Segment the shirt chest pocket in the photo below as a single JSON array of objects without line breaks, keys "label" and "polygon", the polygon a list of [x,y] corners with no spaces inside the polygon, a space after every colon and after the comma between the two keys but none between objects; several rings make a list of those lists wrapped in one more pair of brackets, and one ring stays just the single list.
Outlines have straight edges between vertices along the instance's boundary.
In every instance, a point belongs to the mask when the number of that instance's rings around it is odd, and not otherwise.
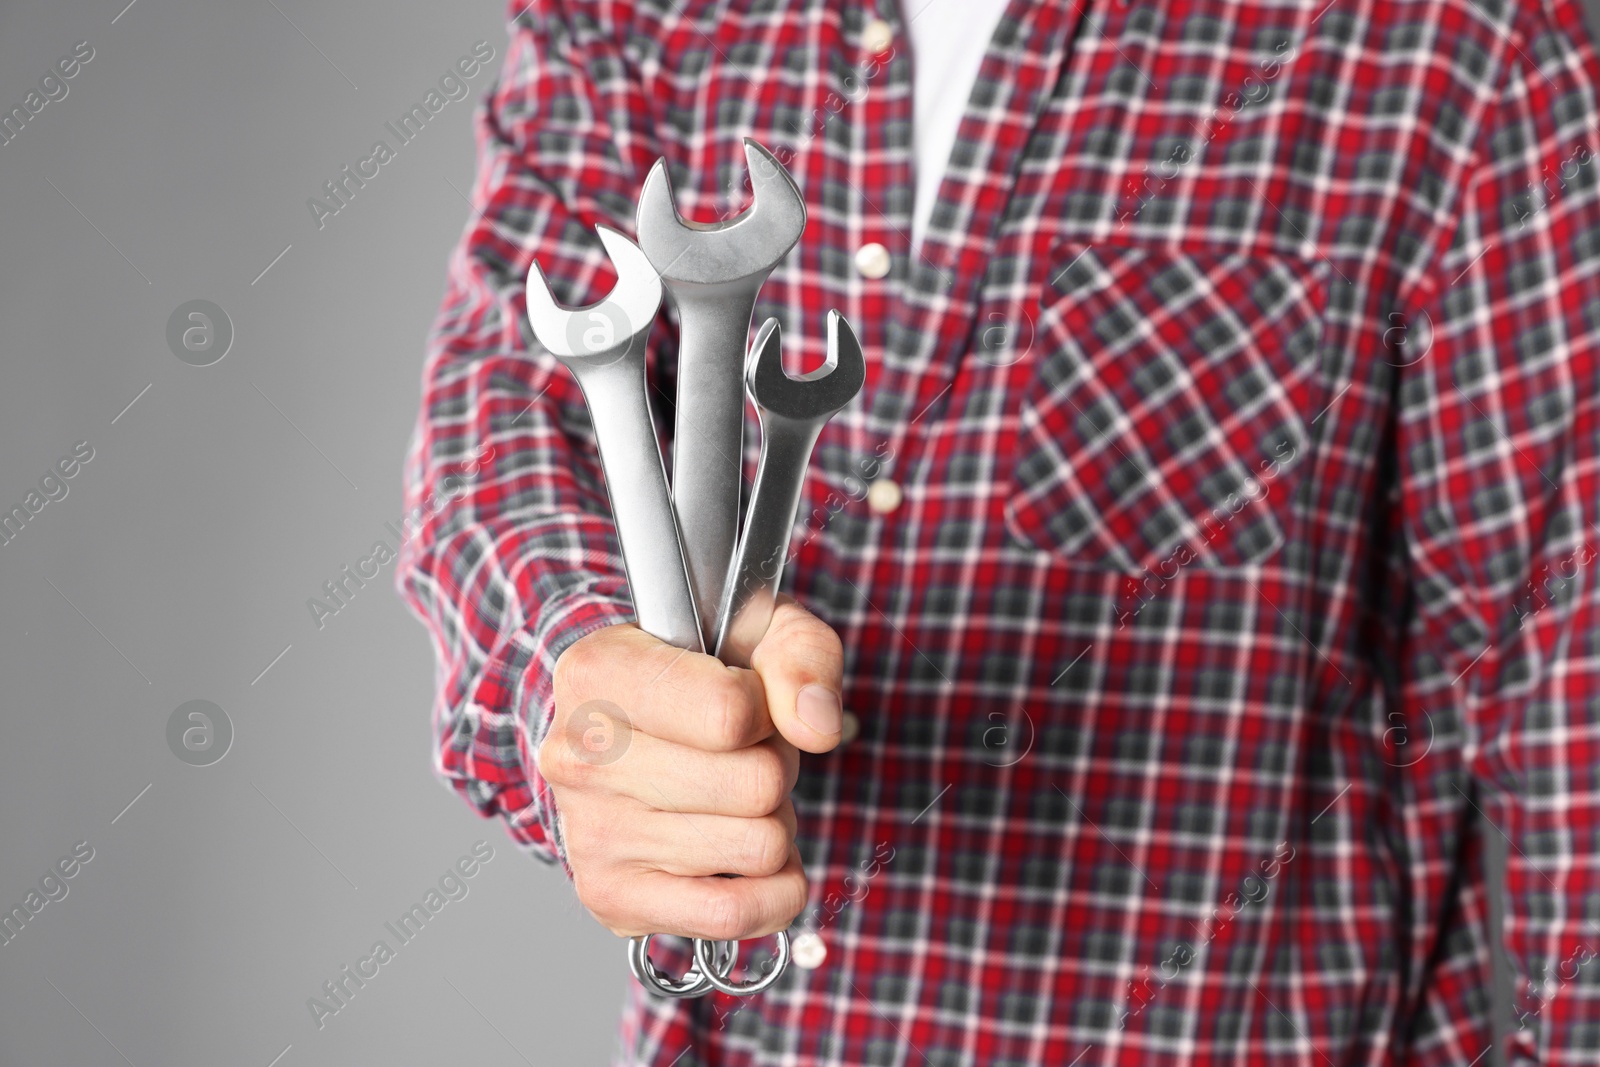
[{"label": "shirt chest pocket", "polygon": [[1318,369],[1328,264],[1283,257],[1063,242],[1051,258],[1035,337],[1033,373],[1023,389],[1015,461],[1005,507],[1008,530],[1023,543],[1086,567],[1133,572],[1190,566],[1218,569],[1255,565],[1269,558],[1284,543],[1284,513],[1298,473],[1309,459],[1309,424],[1323,401]]}]

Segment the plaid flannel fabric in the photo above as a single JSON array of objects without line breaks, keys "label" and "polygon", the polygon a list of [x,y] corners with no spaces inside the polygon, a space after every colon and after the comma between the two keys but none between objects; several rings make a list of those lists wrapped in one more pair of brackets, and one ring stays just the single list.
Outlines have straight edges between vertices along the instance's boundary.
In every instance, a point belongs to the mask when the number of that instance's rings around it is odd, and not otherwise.
[{"label": "plaid flannel fabric", "polygon": [[[741,136],[777,150],[807,197],[811,226],[762,296],[812,366],[827,308],[847,315],[869,354],[868,386],[820,441],[787,583],[844,637],[848,705],[862,721],[858,739],[805,764],[795,798],[813,903],[795,925],[819,933],[829,954],[754,1000],[653,1001],[637,989],[624,1015],[619,1062],[634,1064],[1474,1064],[1490,1043],[1487,897],[1477,808],[1510,843],[1505,944],[1516,969],[1514,1061],[1578,1065],[1600,1058],[1600,763],[1600,200],[1595,63],[1573,3],[1494,0],[1172,0],[1012,1],[982,64],[921,255],[911,256],[911,0],[515,0],[503,76],[480,110],[475,212],[456,253],[429,358],[407,489],[424,531],[408,545],[400,580],[437,642],[437,766],[473,806],[548,860],[561,857],[554,809],[529,756],[551,717],[551,664],[581,634],[631,617],[586,413],[573,381],[529,337],[521,286],[535,256],[566,302],[596,300],[612,282],[592,224],[631,229],[634,196],[651,162],[665,155],[687,215],[714,219],[742,208]],[[670,406],[675,341],[665,311],[651,347],[662,408]],[[892,253],[887,278],[859,275],[854,253],[874,241]],[[866,486],[889,478],[903,491],[896,507],[868,508]],[[862,43],[872,17],[895,29],[886,53]]]}]

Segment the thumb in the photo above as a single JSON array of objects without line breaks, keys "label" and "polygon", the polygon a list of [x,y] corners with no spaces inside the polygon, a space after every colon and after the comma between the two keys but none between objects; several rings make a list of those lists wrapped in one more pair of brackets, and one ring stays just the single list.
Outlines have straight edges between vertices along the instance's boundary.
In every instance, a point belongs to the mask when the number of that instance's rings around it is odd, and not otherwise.
[{"label": "thumb", "polygon": [[770,626],[751,654],[751,664],[762,682],[769,714],[778,732],[798,749],[814,753],[828,752],[839,744],[842,731],[842,643],[833,629],[786,595],[778,600]]}]

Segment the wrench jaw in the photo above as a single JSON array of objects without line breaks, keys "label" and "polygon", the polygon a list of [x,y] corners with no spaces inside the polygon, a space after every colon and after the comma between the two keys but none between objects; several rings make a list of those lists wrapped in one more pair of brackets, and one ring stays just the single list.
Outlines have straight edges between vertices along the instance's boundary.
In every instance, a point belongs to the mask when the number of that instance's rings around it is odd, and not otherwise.
[{"label": "wrench jaw", "polygon": [[776,320],[768,319],[759,332],[746,367],[746,385],[752,400],[763,418],[769,413],[796,421],[826,420],[853,400],[865,383],[865,360],[859,341],[847,321],[834,309],[827,316],[827,352],[824,363],[810,372],[792,378],[783,369],[781,343]]},{"label": "wrench jaw", "polygon": [[679,213],[664,158],[653,165],[641,193],[637,215],[638,241],[653,265],[678,297],[678,287],[709,287],[715,289],[734,283],[753,294],[773,268],[787,256],[802,235],[807,219],[804,197],[783,165],[767,149],[746,137],[744,148],[753,194],[752,205],[736,218],[707,223],[688,221]]},{"label": "wrench jaw", "polygon": [[603,225],[595,227],[616,272],[618,279],[610,294],[596,303],[570,309],[556,303],[543,269],[536,261],[531,265],[526,286],[526,300],[529,322],[539,343],[574,370],[581,366],[604,366],[633,355],[642,359],[648,335],[663,297],[662,281],[640,248],[618,231]]}]

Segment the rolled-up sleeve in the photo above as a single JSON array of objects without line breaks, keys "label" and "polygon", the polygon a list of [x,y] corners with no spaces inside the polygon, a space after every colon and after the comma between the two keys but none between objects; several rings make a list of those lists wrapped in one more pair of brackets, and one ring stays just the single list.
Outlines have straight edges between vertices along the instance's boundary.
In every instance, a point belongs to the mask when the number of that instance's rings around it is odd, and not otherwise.
[{"label": "rolled-up sleeve", "polygon": [[484,817],[501,816],[513,837],[547,862],[564,861],[554,809],[532,757],[553,715],[552,672],[561,651],[587,632],[633,618],[586,409],[571,375],[528,335],[523,287],[530,263],[537,258],[559,300],[580,305],[605,295],[615,278],[592,228],[600,222],[631,232],[632,196],[657,152],[634,128],[647,110],[626,53],[627,4],[516,0],[511,6],[510,40],[497,83],[477,109],[478,168],[469,223],[450,261],[446,291],[429,344],[418,420],[405,467],[407,522],[396,583],[431,635],[439,666],[433,726],[437,772]]}]

